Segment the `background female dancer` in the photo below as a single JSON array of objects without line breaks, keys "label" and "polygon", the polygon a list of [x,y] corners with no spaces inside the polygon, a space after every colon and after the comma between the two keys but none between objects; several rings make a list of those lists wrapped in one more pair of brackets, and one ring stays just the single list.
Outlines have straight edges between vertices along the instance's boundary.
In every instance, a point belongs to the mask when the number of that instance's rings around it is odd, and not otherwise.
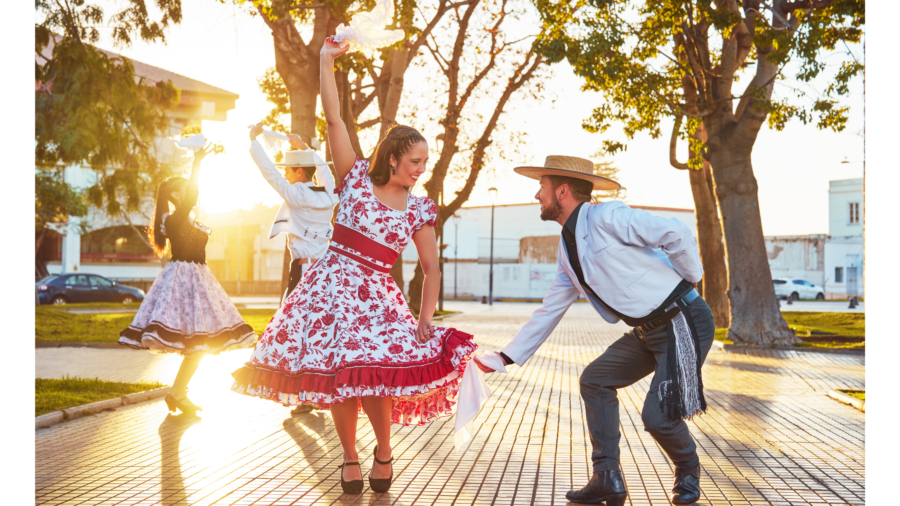
[{"label": "background female dancer", "polygon": [[[170,411],[180,410],[192,414],[202,409],[187,398],[187,387],[204,354],[249,347],[254,344],[256,335],[251,326],[243,321],[239,313],[205,263],[205,250],[210,229],[189,216],[197,203],[201,160],[213,149],[208,147],[195,152],[190,180],[180,177],[169,178],[159,186],[153,224],[150,228],[151,241],[158,256],[163,257],[167,248],[167,238],[171,249],[171,259],[153,283],[130,326],[120,333],[119,343],[133,348],[165,353],[178,353],[184,357],[171,389],[165,400]],[[175,211],[169,214],[169,203],[175,206]]]},{"label": "background female dancer", "polygon": [[[363,485],[356,446],[357,419],[360,412],[367,414],[377,440],[369,482],[373,492],[386,492],[392,482],[390,424],[423,425],[435,419],[453,415],[462,375],[477,346],[468,334],[449,328],[431,326],[440,286],[437,247],[433,228],[437,213],[433,200],[412,196],[408,191],[425,172],[429,147],[419,131],[399,125],[391,130],[378,146],[372,162],[357,159],[340,115],[333,65],[334,58],[347,51],[329,38],[321,50],[321,93],[340,199],[334,234],[329,249],[306,274],[269,323],[249,361],[233,374],[235,391],[276,401],[288,406],[308,404],[320,409],[330,409],[343,450],[341,484],[345,493],[361,493]],[[422,308],[417,322],[389,273],[389,269],[411,240],[415,242],[425,275]]]}]

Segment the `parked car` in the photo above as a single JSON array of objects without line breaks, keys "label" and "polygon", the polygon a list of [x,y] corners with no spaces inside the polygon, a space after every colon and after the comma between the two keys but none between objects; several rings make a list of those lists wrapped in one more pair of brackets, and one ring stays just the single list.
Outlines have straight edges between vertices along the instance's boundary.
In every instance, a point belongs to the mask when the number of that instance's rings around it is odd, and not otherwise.
[{"label": "parked car", "polygon": [[804,279],[796,278],[778,278],[773,280],[776,296],[781,299],[786,299],[790,297],[794,301],[802,299],[811,299],[824,300],[824,288],[813,284]]},{"label": "parked car", "polygon": [[92,302],[105,302],[124,303],[139,302],[143,300],[145,295],[144,291],[133,287],[123,285],[99,275],[76,273],[49,276],[36,283],[39,304],[58,304]]}]

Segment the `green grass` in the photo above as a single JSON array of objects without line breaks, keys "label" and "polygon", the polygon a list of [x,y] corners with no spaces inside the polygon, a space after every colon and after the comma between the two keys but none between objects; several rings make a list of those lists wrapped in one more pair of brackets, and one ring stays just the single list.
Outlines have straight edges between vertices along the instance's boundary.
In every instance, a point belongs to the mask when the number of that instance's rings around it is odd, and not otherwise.
[{"label": "green grass", "polygon": [[[806,340],[793,346],[804,348],[865,350],[865,313],[791,312],[782,312],[782,316],[798,337]],[[727,338],[727,329],[716,329],[714,338],[727,344],[735,344]]]},{"label": "green grass", "polygon": [[444,316],[459,313],[456,311],[443,310],[445,311],[438,310],[435,310],[433,317],[434,316]]},{"label": "green grass", "polygon": [[66,379],[53,379],[35,378],[35,416],[72,407],[113,398],[166,386],[158,382],[146,383],[134,383],[114,382],[66,376]]},{"label": "green grass", "polygon": [[807,334],[807,332],[845,336],[865,337],[865,313],[838,313],[816,312],[791,312],[785,311],[781,314],[790,327],[794,329],[796,334],[801,337]]},{"label": "green grass", "polygon": [[[120,332],[132,323],[134,315],[118,313],[73,314],[52,306],[37,306],[35,310],[35,339],[39,342],[118,342]],[[253,329],[258,335],[262,334],[275,312],[275,309],[238,309],[241,316]],[[436,311],[435,316],[456,313],[453,311]]]},{"label": "green grass", "polygon": [[727,339],[728,328],[723,328],[721,329],[716,329],[714,338],[716,341],[720,341],[726,344],[733,344],[733,341]]},{"label": "green grass", "polygon": [[[126,309],[136,309],[140,307],[141,302],[135,302],[126,304],[122,303],[108,302],[93,302],[91,303],[69,303],[62,305],[53,306],[58,309],[70,309],[93,308]],[[51,306],[46,304],[40,307],[47,307]]]},{"label": "green grass", "polygon": [[134,315],[129,313],[123,313],[74,314],[47,306],[37,306],[35,310],[35,340],[39,342],[46,341],[79,342],[114,342],[118,340],[120,331],[127,327],[133,321]]},{"label": "green grass", "polygon": [[838,390],[840,391],[847,394],[862,400],[865,401],[865,391],[855,390]]}]

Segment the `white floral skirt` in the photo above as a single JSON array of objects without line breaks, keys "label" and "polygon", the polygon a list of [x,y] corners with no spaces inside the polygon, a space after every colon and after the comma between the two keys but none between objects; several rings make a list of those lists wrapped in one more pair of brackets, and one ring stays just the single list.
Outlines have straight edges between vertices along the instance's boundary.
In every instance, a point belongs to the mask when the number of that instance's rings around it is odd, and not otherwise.
[{"label": "white floral skirt", "polygon": [[215,354],[229,350],[253,347],[257,337],[251,326],[244,321],[224,290],[206,265],[192,262],[174,261],[168,263],[150,288],[131,325],[120,333],[119,343],[132,348],[149,350],[160,353],[175,353],[186,355],[197,352]]}]

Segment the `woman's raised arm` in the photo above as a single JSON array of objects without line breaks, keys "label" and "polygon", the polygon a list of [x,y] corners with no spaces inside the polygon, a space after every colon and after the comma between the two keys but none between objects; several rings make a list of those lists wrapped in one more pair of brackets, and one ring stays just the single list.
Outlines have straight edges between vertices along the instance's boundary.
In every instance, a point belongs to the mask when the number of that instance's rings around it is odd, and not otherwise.
[{"label": "woman's raised arm", "polygon": [[340,116],[340,107],[334,73],[334,59],[348,51],[350,46],[342,47],[336,43],[329,36],[324,43],[320,52],[320,92],[324,114],[327,124],[327,137],[333,159],[338,186],[356,162],[356,155],[352,147],[346,127]]}]

